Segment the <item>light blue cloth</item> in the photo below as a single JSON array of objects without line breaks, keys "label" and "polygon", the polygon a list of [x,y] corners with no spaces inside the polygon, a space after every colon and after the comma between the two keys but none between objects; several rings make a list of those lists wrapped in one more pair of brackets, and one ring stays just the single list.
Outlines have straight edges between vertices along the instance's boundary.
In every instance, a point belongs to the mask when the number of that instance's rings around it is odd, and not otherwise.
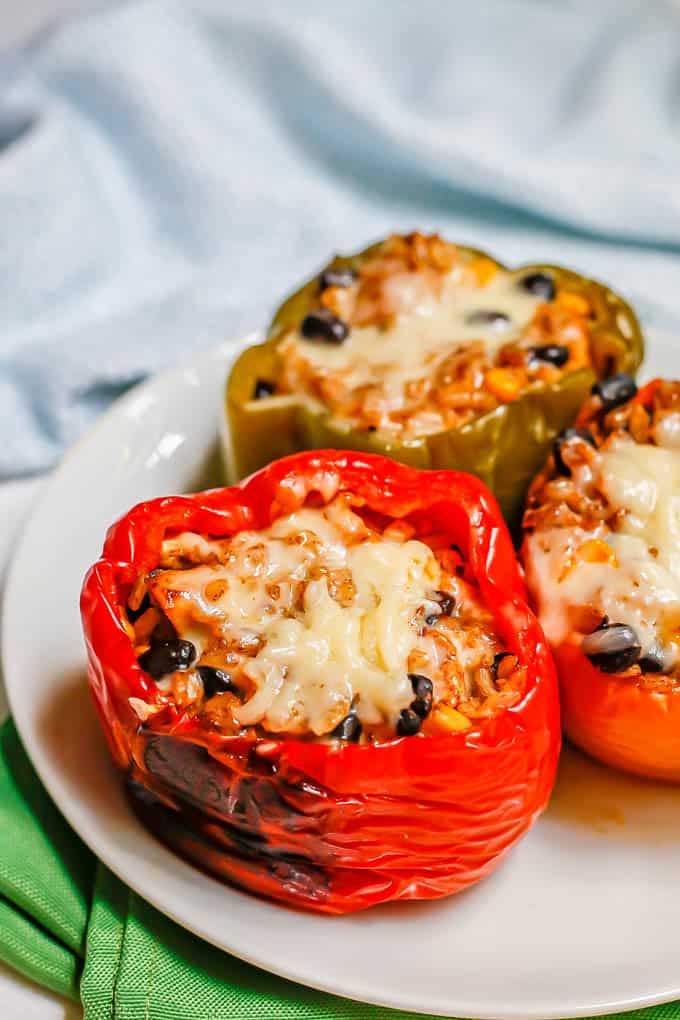
[{"label": "light blue cloth", "polygon": [[0,63],[0,476],[45,469],[108,402],[133,382],[201,348],[265,323],[274,303],[336,250],[351,250],[392,230],[438,228],[452,238],[487,247],[508,261],[558,260],[602,278],[637,302],[644,316],[674,327],[680,320],[680,4],[647,0],[382,0],[242,0],[151,1],[110,6],[65,24]]}]

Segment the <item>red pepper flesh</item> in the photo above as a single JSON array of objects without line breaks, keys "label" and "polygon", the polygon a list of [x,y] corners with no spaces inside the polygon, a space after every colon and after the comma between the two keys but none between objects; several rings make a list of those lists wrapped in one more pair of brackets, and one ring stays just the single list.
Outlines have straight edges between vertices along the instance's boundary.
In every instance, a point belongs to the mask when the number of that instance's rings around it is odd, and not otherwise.
[{"label": "red pepper flesh", "polygon": [[[235,487],[141,503],[109,530],[101,559],[87,572],[80,605],[89,659],[89,683],[113,756],[126,774],[136,811],[169,845],[201,867],[241,887],[286,903],[329,913],[344,913],[389,900],[426,899],[455,893],[487,875],[545,807],[553,785],[560,744],[559,710],[553,663],[539,625],[529,609],[511,541],[494,498],[477,478],[456,471],[419,471],[378,456],[341,451],[311,451],[278,460]],[[338,745],[289,739],[223,736],[169,701],[139,665],[123,621],[127,599],[137,577],[157,566],[163,537],[186,529],[220,538],[243,529],[262,529],[277,517],[293,512],[312,494],[326,503],[342,490],[361,496],[370,509],[393,518],[407,517],[419,534],[441,529],[460,550],[487,606],[493,611],[498,636],[526,668],[527,686],[519,702],[457,733],[401,737],[376,745]],[[156,710],[143,726],[129,703],[132,696]]]}]

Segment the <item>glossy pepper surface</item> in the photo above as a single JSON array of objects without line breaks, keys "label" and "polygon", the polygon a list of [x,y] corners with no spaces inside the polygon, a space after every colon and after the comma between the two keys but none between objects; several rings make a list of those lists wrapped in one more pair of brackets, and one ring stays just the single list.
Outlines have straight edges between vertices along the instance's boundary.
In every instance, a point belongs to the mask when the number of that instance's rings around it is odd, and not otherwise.
[{"label": "glossy pepper surface", "polygon": [[[575,635],[553,650],[559,677],[563,724],[566,735],[577,745],[599,760],[609,765],[646,777],[680,782],[680,685],[666,682],[661,685],[657,674],[641,674],[633,678],[602,671],[588,659],[581,649],[580,635]],[[658,378],[641,388],[630,403],[649,407],[661,382]],[[577,427],[587,427],[589,419],[587,412],[577,418]]]},{"label": "glossy pepper surface", "polygon": [[[139,814],[169,845],[210,872],[254,892],[294,905],[331,913],[344,913],[389,900],[436,898],[461,890],[488,874],[544,808],[553,784],[559,750],[559,711],[553,663],[537,621],[528,608],[511,541],[495,501],[476,478],[457,472],[422,472],[376,456],[322,450],[295,455],[272,464],[236,487],[141,503],[109,530],[102,556],[85,578],[81,602],[92,693],[113,754],[125,774]],[[360,496],[369,509],[393,518],[407,518],[419,535],[440,528],[461,551],[468,571],[494,615],[497,634],[526,669],[526,686],[517,704],[472,723],[466,731],[395,738],[379,744],[325,743],[286,738],[225,736],[171,702],[141,668],[126,628],[125,608],[131,588],[140,573],[155,569],[164,537],[186,529],[215,537],[268,526],[274,519],[298,509],[308,497],[326,503],[343,490]]]},{"label": "glossy pepper surface", "polygon": [[[275,458],[299,450],[331,447],[384,454],[417,468],[463,470],[479,476],[494,493],[510,526],[517,527],[528,483],[545,461],[552,441],[573,420],[595,380],[622,371],[634,374],[642,358],[643,342],[637,319],[628,304],[606,286],[556,265],[524,266],[513,271],[518,278],[547,273],[557,288],[587,298],[592,310],[590,325],[592,367],[568,373],[557,382],[532,385],[516,399],[502,404],[459,427],[402,441],[346,426],[331,418],[326,410],[286,396],[272,402],[253,399],[260,380],[276,380],[280,370],[278,345],[291,328],[296,328],[319,300],[319,275],[291,296],[276,313],[264,343],[247,349],[235,363],[227,383],[226,410],[228,433],[225,438],[227,469],[232,480],[245,476]],[[383,241],[352,257],[337,256],[325,270],[360,269],[364,262],[378,253]],[[478,249],[456,246],[463,257],[479,259],[495,269],[507,268]]]}]

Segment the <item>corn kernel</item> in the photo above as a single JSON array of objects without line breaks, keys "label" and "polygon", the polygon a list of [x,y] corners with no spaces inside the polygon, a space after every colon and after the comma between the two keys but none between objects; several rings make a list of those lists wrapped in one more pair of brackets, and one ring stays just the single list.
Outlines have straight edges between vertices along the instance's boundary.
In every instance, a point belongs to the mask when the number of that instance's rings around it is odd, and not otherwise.
[{"label": "corn kernel", "polygon": [[440,705],[433,712],[431,718],[433,722],[441,728],[453,732],[462,732],[470,728],[472,724],[468,717],[452,707],[444,705]]},{"label": "corn kernel", "polygon": [[489,283],[498,270],[498,266],[489,258],[480,256],[474,259],[469,263],[469,267],[474,273],[480,286],[484,286]]},{"label": "corn kernel", "polygon": [[607,564],[613,567],[618,567],[618,561],[611,547],[603,539],[590,539],[581,545],[572,556],[568,557],[558,578],[558,582],[562,582],[569,573],[578,562],[597,563]]},{"label": "corn kernel", "polygon": [[576,551],[577,558],[585,562],[598,563],[606,563],[614,567],[618,566],[618,561],[612,548],[603,539],[591,539],[582,544]]},{"label": "corn kernel", "polygon": [[568,291],[560,291],[557,296],[556,301],[562,307],[576,314],[586,316],[590,314],[592,310],[590,303],[584,296],[574,292]]},{"label": "corn kernel", "polygon": [[486,374],[485,380],[486,388],[501,401],[506,402],[517,399],[520,394],[521,388],[521,383],[517,375],[512,369],[506,368],[492,368]]}]

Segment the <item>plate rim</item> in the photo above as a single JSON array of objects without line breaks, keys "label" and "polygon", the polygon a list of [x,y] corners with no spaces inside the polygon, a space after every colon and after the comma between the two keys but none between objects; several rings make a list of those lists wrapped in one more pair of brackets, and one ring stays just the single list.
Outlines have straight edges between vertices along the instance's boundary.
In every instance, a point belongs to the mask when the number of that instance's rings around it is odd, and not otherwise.
[{"label": "plate rim", "polygon": [[[253,330],[238,340],[224,341],[188,356],[176,365],[141,381],[116,400],[64,454],[50,474],[22,528],[7,569],[0,607],[0,656],[10,711],[26,751],[41,781],[67,822],[88,847],[121,881],[162,914],[207,943],[255,967],[289,981],[346,999],[409,1013],[423,1013],[423,1006],[403,994],[393,999],[362,989],[349,993],[332,981],[312,980],[304,970],[293,967],[278,969],[269,956],[225,946],[198,924],[177,915],[163,900],[162,891],[156,894],[153,885],[128,874],[117,861],[115,847],[104,831],[81,826],[78,813],[64,797],[52,772],[59,771],[25,719],[15,685],[10,678],[13,674],[7,609],[13,601],[23,559],[31,545],[32,527],[40,510],[50,499],[62,476],[78,458],[82,450],[96,443],[101,432],[142,394],[163,388],[198,366],[224,359],[224,386],[229,365],[244,348],[261,340],[262,330]],[[441,1016],[474,1018],[478,1020],[564,1020],[570,1018],[604,1015],[668,1003],[680,997],[680,974],[678,984],[662,992],[653,992],[633,998],[617,999],[568,1007],[566,1013],[547,1003],[535,1002],[530,1011],[491,1004],[488,1008],[480,1009],[478,1003],[457,1001],[454,1011],[451,1006],[438,1007]],[[165,852],[194,874],[196,869],[165,847]],[[250,895],[232,887],[239,895],[249,899]],[[135,818],[134,825],[147,832]],[[658,335],[664,331],[652,330],[652,334]],[[286,909],[274,904],[273,909]],[[211,878],[219,887],[223,884]],[[216,433],[221,423],[216,422]]]}]

